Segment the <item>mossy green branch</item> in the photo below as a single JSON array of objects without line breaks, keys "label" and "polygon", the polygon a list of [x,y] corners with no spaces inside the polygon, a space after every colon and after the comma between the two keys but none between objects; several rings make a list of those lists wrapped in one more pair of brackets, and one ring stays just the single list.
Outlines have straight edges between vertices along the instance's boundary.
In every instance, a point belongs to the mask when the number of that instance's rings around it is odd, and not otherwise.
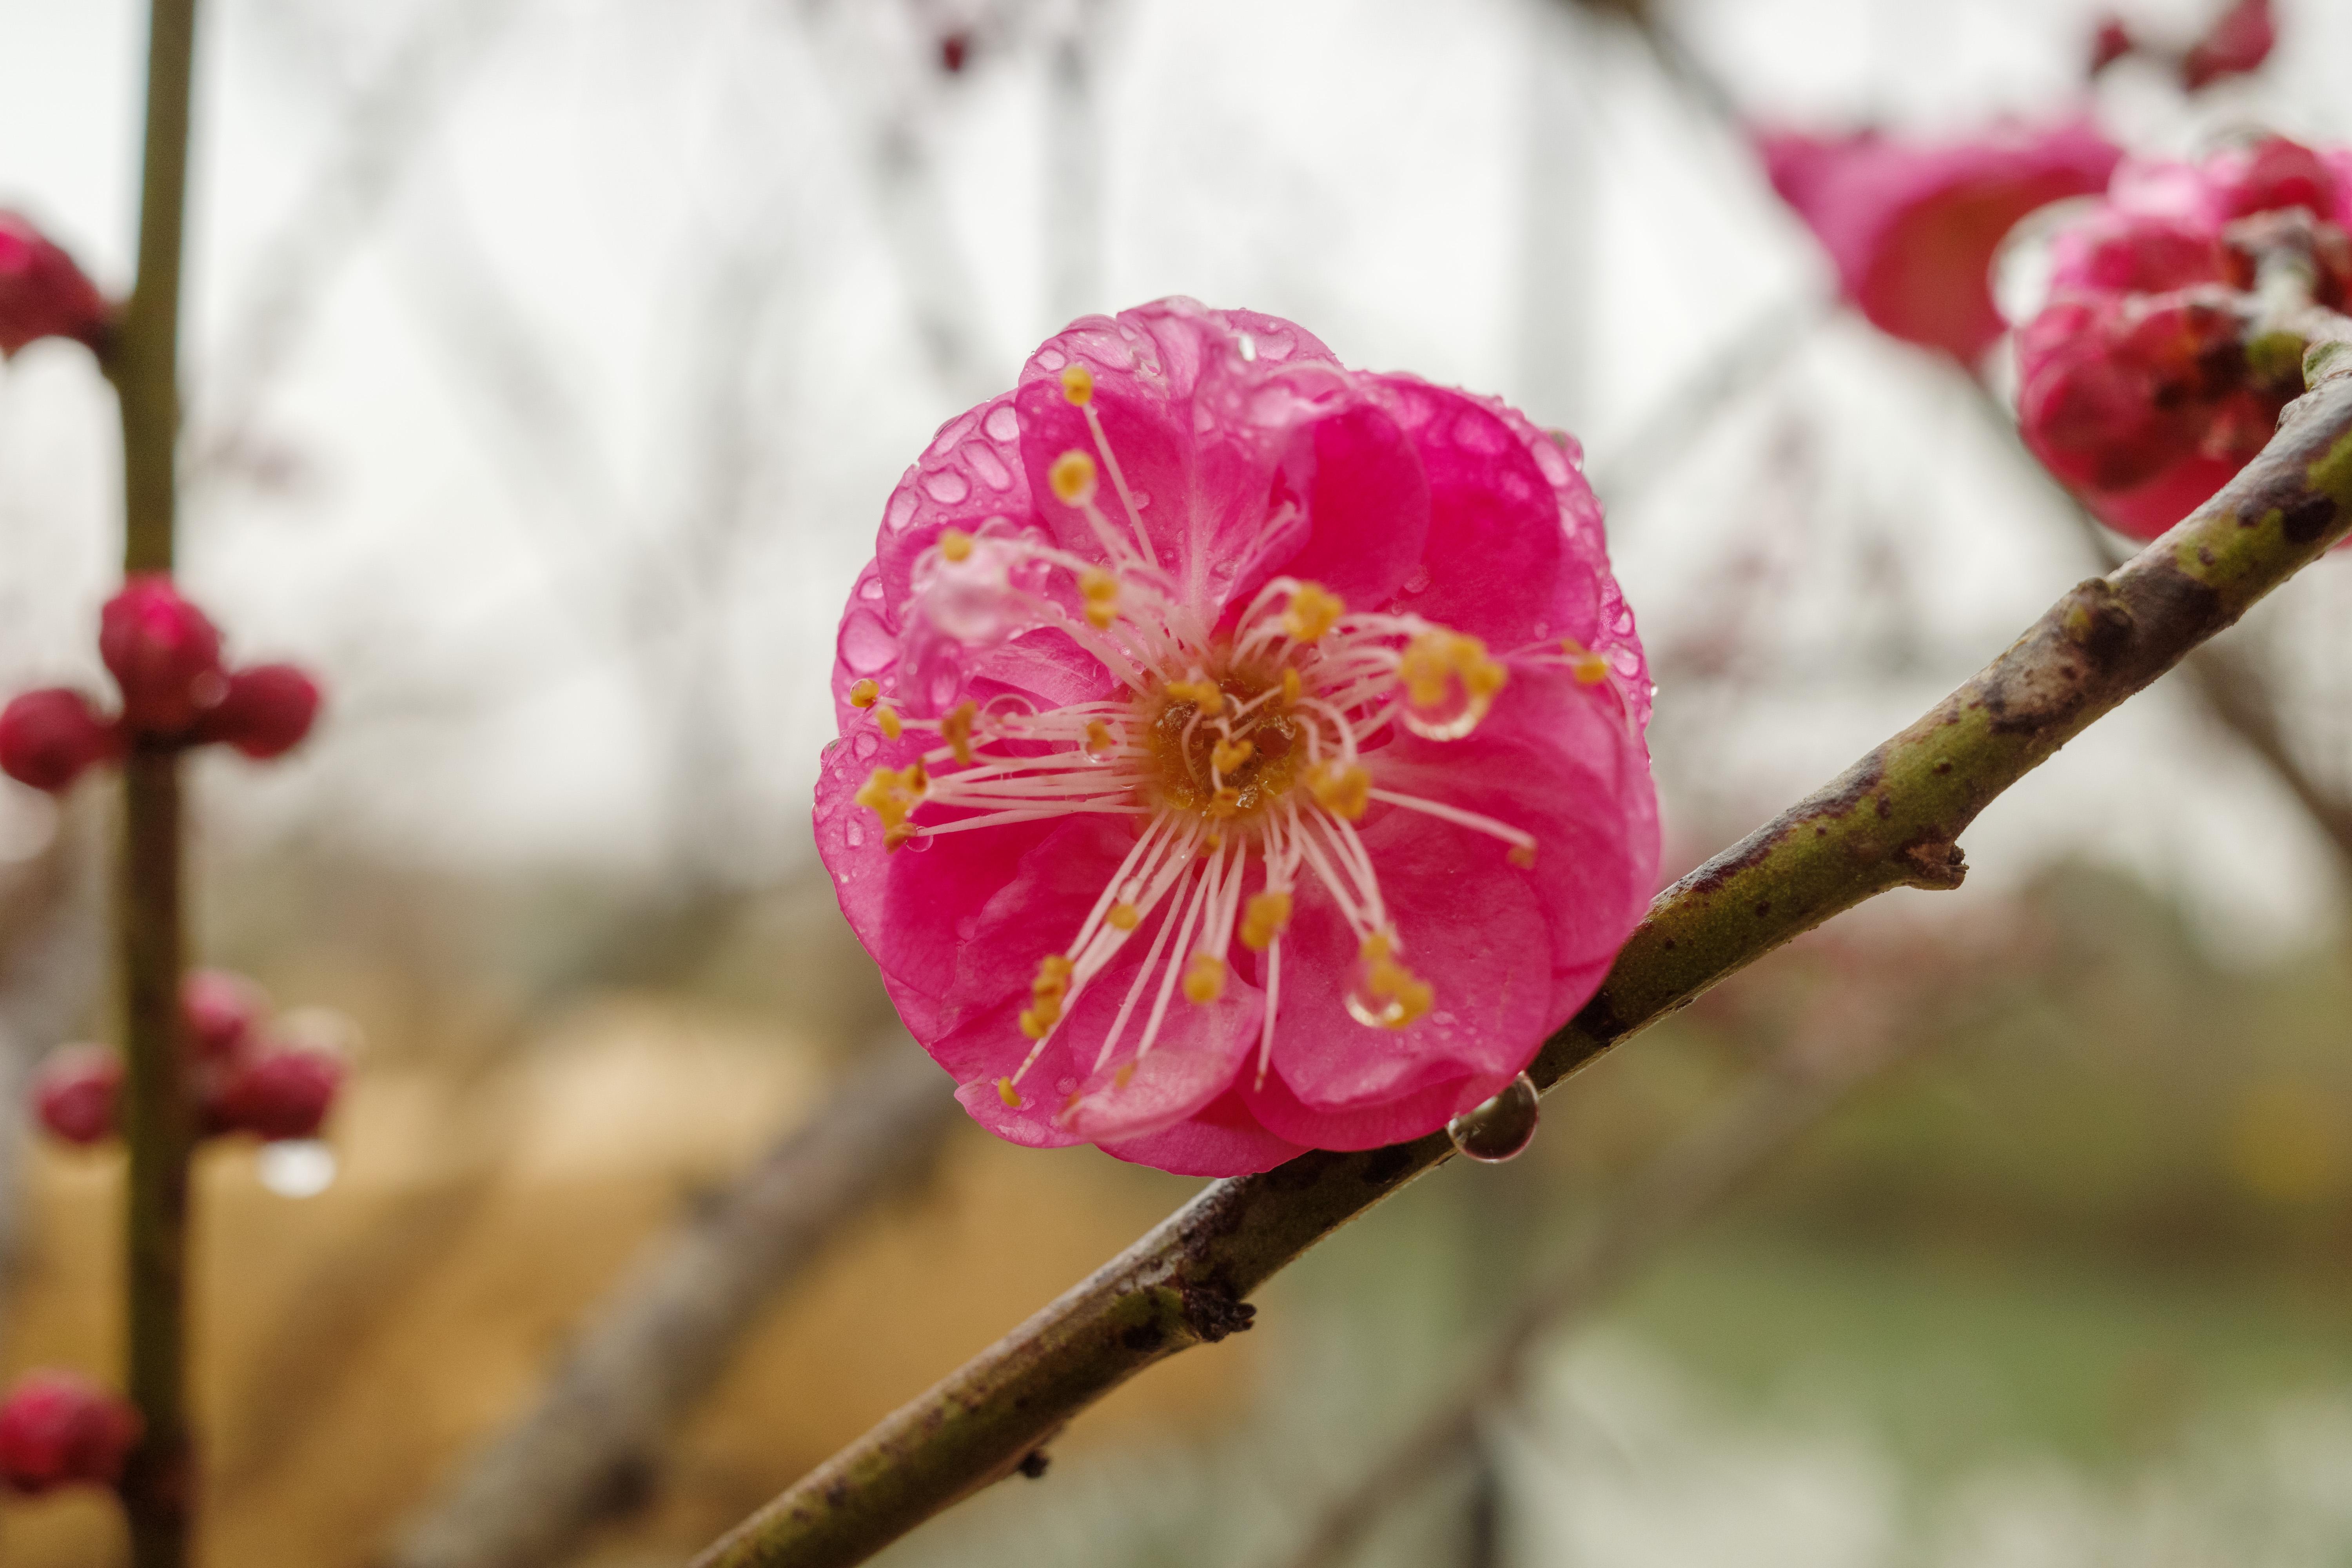
[{"label": "mossy green branch", "polygon": [[[1987,805],[2097,719],[2149,684],[2352,529],[2352,380],[2324,359],[2315,388],[2290,407],[2268,449],[2206,507],[2111,574],[2077,584],[1986,669],[1832,783],[1661,894],[1594,998],[1541,1049],[1530,1072],[1542,1089],[1686,1003],[1719,980],[1838,913],[1894,887],[1954,888],[1965,873],[1958,838]],[[1360,1153],[1310,1153],[1263,1175],[1217,1182],[1101,1270],[767,1505],[698,1559],[698,1568],[839,1568],[861,1562],[960,1498],[1016,1469],[1070,1418],[1144,1366],[1247,1325],[1245,1297],[1308,1247],[1451,1155],[1444,1135]]]}]

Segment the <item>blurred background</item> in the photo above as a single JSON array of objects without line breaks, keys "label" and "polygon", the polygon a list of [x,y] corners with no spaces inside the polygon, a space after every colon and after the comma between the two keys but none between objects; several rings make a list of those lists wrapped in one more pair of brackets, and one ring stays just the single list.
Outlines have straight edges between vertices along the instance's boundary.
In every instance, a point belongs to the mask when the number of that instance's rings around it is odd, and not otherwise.
[{"label": "blurred background", "polygon": [[[896,479],[941,421],[1011,382],[1031,347],[1072,317],[1179,292],[1293,317],[1350,362],[1496,392],[1581,438],[1661,688],[1652,736],[1677,873],[1826,779],[1986,661],[2098,557],[1964,373],[1839,310],[1831,266],[1763,177],[1749,125],[1948,135],[2088,109],[2128,148],[2180,153],[2248,124],[2343,142],[2352,11],[2284,0],[2269,65],[2195,97],[2137,60],[2084,82],[2099,5],[2055,0],[207,0],[199,66],[182,578],[247,658],[299,658],[329,682],[328,723],[287,766],[199,761],[200,955],[267,984],[289,1029],[334,1039],[358,1064],[324,1149],[210,1148],[200,1170],[199,1341],[212,1562],[424,1565],[415,1534],[665,1234],[719,1211],[779,1139],[844,1116],[903,1037],[815,863],[806,826],[838,612]],[[2352,801],[2352,562],[2322,562],[2228,639],[2260,684],[2305,799],[2181,677],[2102,723],[1982,817],[1958,894],[1896,893],[1759,969],[1556,1092],[1526,1159],[1444,1170],[1316,1252],[1263,1295],[1257,1329],[1150,1372],[1057,1441],[1048,1479],[1008,1481],[895,1548],[890,1563],[1282,1564],[1466,1364],[1530,1279],[1627,1240],[1456,1448],[1374,1519],[1350,1562],[1634,1568],[1709,1564],[2316,1564],[2352,1562],[2352,963],[2326,803]],[[936,1118],[902,1130],[918,1157],[778,1279],[672,1436],[628,1456],[539,1563],[671,1564],[1118,1249],[1195,1185],[1085,1152],[1021,1152]],[[0,369],[0,688],[98,679],[91,632],[119,551],[111,398],[82,350],[50,341]],[[124,0],[0,0],[0,190],[117,287],[131,256],[144,8]],[[63,1039],[101,1037],[103,790],[63,809],[0,780],[0,1087]],[[54,1363],[113,1373],[116,1155],[44,1145],[10,1120],[0,1135],[0,1372]],[[121,1554],[103,1499],[0,1500],[0,1563],[64,1568]],[[2130,0],[2134,29],[2185,42],[2215,0]],[[1720,1211],[1690,1224],[1651,1199],[1708,1168]]]}]

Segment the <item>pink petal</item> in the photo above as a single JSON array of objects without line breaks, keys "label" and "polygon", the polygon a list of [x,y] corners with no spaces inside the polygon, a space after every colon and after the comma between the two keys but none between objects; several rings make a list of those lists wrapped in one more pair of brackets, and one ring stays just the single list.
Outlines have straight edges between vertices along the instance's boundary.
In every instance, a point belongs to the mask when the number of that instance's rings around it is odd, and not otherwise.
[{"label": "pink petal", "polygon": [[1184,1175],[1220,1177],[1263,1173],[1307,1151],[1306,1147],[1282,1139],[1262,1126],[1250,1112],[1244,1097],[1236,1086],[1185,1121],[1146,1137],[1102,1144],[1104,1152],[1120,1160]]}]

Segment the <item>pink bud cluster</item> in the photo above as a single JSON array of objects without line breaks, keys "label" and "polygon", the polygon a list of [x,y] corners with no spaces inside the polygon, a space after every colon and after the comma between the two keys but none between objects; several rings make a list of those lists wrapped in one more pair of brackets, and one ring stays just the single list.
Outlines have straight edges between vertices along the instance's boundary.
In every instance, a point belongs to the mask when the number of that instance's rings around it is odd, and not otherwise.
[{"label": "pink bud cluster", "polygon": [[2271,0],[2232,0],[2192,45],[2178,53],[2158,49],[2135,35],[2119,16],[2109,16],[2101,21],[2093,42],[2089,69],[2094,77],[2126,56],[2137,55],[2160,60],[2176,72],[2182,86],[2191,91],[2201,90],[2221,79],[2255,72],[2265,63],[2276,44],[2276,25]]},{"label": "pink bud cluster", "polygon": [[0,210],[0,357],[11,356],[36,340],[50,337],[70,338],[96,349],[102,342],[111,317],[108,302],[71,258],[19,213]]},{"label": "pink bud cluster", "polygon": [[119,711],[108,715],[89,694],[68,687],[23,692],[0,710],[0,772],[32,788],[61,794],[93,765],[119,759],[132,747],[181,748],[217,742],[262,761],[282,755],[308,735],[321,699],[313,678],[290,664],[265,664],[230,669],[224,662],[221,635],[211,621],[162,574],[134,574],[102,611],[98,648],[121,695]]},{"label": "pink bud cluster", "polygon": [[2109,526],[2136,538],[2154,539],[2218,490],[2268,443],[2284,405],[2301,392],[2300,343],[2264,335],[2254,291],[2264,266],[2283,260],[2310,281],[2315,304],[2341,309],[2352,284],[2352,153],[2317,152],[2279,136],[2229,147],[2200,163],[2133,162],[2120,168],[2104,203],[2053,240],[2051,298],[2017,336],[2020,431],[2034,454]]},{"label": "pink bud cluster", "polygon": [[19,1493],[37,1494],[72,1484],[113,1485],[120,1478],[126,1458],[140,1437],[142,1424],[137,1411],[122,1397],[78,1373],[44,1369],[25,1375],[0,1404],[0,1483]]},{"label": "pink bud cluster", "polygon": [[[202,1131],[207,1135],[248,1134],[266,1142],[317,1136],[332,1106],[346,1070],[342,1058],[326,1049],[281,1044],[269,1036],[267,998],[257,985],[242,976],[221,971],[198,971],[186,977],[181,994],[185,1078]],[[124,1068],[119,1054],[108,1047],[74,1044],[54,1051],[36,1076],[32,1102],[38,1121],[53,1136],[76,1144],[94,1144],[118,1132]]]}]

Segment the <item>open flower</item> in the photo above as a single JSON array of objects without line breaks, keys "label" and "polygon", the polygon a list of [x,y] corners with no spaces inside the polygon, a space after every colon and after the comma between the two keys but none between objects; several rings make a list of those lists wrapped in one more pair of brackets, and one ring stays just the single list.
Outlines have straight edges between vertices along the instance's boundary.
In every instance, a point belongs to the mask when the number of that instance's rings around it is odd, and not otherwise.
[{"label": "open flower", "polygon": [[1647,673],[1574,447],[1498,404],[1403,376],[1353,374],[1290,322],[1177,300],[1076,323],[1033,355],[1016,389],[949,422],[898,488],[842,623],[835,682],[843,737],[828,749],[815,802],[819,849],[909,1029],[954,1076],[974,1118],[1022,1144],[1098,1143],[1118,1156],[1194,1174],[1262,1171],[1307,1147],[1361,1148],[1423,1134],[1499,1091],[1597,985],[1651,893],[1658,836],[1646,752]]},{"label": "open flower", "polygon": [[1843,296],[1882,331],[1945,353],[1971,367],[2003,332],[2003,322],[1991,295],[1989,274],[1997,248],[2020,218],[2053,201],[2102,190],[2122,153],[2087,121],[2077,119],[2048,128],[2002,127],[1945,142],[1906,141],[1870,131],[1832,139],[1784,132],[1762,134],[1757,143],[1775,189],[1814,233],[1837,268]]}]

